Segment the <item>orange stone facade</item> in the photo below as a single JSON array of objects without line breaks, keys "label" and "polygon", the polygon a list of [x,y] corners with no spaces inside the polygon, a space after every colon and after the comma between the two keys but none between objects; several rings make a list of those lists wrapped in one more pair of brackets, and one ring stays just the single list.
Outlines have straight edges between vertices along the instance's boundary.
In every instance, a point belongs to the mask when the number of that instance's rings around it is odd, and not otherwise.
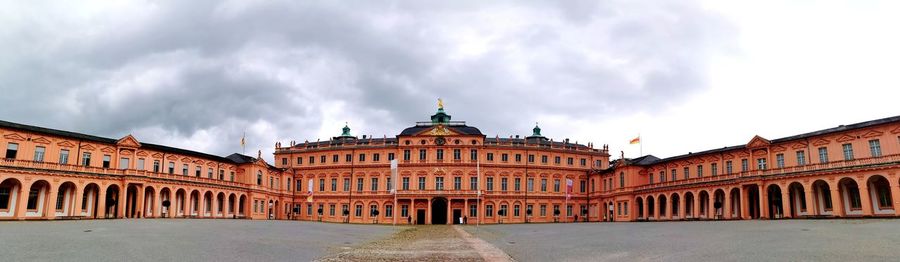
[{"label": "orange stone facade", "polygon": [[[599,221],[631,221],[900,216],[896,201],[900,198],[900,116],[880,119],[771,140],[756,135],[746,144],[660,159],[650,155],[632,159],[609,160],[608,147],[546,138],[537,126],[528,137],[489,137],[462,121],[451,121],[441,106],[430,121],[417,123],[394,137],[353,137],[348,127],[329,141],[276,143],[273,164],[240,153],[225,157],[141,142],[131,135],[113,139],[0,121],[0,144],[5,151],[0,163],[0,220],[90,219],[95,218],[208,218],[285,219],[331,222],[398,224],[505,223]],[[396,174],[392,171],[391,160],[396,160]]]}]

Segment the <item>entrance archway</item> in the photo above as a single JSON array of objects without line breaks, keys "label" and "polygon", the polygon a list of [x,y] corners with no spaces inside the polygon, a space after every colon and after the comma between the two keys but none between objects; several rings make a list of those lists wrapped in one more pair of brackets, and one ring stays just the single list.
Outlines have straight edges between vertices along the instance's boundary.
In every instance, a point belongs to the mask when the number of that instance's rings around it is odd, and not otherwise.
[{"label": "entrance archway", "polygon": [[447,224],[447,207],[448,203],[446,198],[438,197],[432,200],[431,214],[431,218],[432,224]]},{"label": "entrance archway", "polygon": [[767,194],[769,203],[767,203],[769,212],[768,217],[772,219],[782,218],[784,214],[784,208],[783,206],[781,190],[779,186],[773,184],[768,186],[767,190]]}]

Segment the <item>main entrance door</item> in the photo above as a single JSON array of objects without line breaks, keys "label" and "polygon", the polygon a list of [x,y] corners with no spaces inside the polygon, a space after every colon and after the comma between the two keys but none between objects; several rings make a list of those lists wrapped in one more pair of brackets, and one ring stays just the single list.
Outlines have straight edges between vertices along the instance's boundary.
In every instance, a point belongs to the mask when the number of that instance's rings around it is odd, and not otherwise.
[{"label": "main entrance door", "polygon": [[425,224],[426,220],[426,210],[424,209],[418,209],[417,212],[416,216],[416,220],[415,224]]},{"label": "main entrance door", "polygon": [[455,224],[461,224],[460,219],[462,217],[461,212],[462,214],[462,210],[458,209],[454,209],[453,212],[453,219],[452,223]]},{"label": "main entrance door", "polygon": [[439,197],[433,199],[431,214],[432,224],[447,224],[447,212],[448,204],[446,198]]}]

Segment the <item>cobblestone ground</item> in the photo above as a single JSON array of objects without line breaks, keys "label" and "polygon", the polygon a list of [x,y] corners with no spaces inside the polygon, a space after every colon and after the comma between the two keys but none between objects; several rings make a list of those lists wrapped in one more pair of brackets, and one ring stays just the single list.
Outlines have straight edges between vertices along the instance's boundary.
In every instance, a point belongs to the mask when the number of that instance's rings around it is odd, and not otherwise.
[{"label": "cobblestone ground", "polygon": [[321,259],[320,261],[441,261],[485,261],[482,256],[464,236],[469,234],[458,231],[452,226],[427,225],[411,227],[389,238],[372,242],[357,248],[350,249],[335,255]]}]

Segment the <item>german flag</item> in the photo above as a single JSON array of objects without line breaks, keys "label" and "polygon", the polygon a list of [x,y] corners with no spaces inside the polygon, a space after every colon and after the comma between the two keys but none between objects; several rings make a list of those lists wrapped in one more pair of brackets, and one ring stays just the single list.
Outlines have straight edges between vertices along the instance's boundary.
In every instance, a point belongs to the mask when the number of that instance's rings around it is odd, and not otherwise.
[{"label": "german flag", "polygon": [[631,140],[630,139],[630,144],[639,144],[640,142],[640,136],[639,136],[635,138]]}]

